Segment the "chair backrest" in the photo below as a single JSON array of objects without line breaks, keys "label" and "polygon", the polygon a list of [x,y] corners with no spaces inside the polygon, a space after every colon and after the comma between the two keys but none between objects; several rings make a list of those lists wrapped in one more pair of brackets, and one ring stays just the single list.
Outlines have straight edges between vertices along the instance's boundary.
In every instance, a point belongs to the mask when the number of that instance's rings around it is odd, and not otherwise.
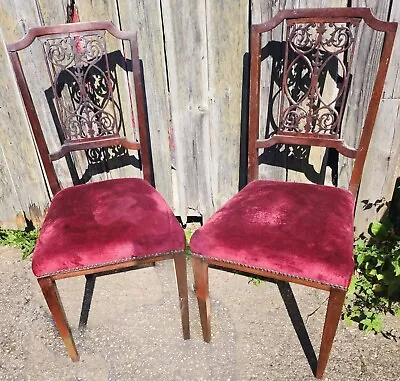
[{"label": "chair backrest", "polygon": [[[253,25],[251,30],[249,124],[248,159],[248,182],[258,178],[258,149],[271,147],[276,144],[287,144],[329,147],[334,148],[343,155],[355,159],[354,167],[349,186],[350,191],[356,196],[382,93],[398,23],[380,21],[374,17],[369,8],[328,8],[326,9],[307,9],[283,10],[266,23]],[[360,25],[362,21],[374,30],[384,33],[384,41],[380,61],[358,148],[347,146],[341,137],[341,124],[348,92],[351,67],[355,53]],[[286,22],[286,40],[283,44],[283,62],[282,85],[279,107],[278,123],[271,136],[259,139],[260,90],[260,77],[262,56],[261,35]],[[337,94],[329,100],[324,99],[323,92],[324,82],[329,71],[337,83]]]},{"label": "chair backrest", "polygon": [[[144,179],[151,183],[151,161],[145,111],[145,97],[137,44],[136,33],[119,31],[110,21],[100,21],[52,26],[37,27],[30,29],[25,37],[14,43],[7,44],[7,48],[44,168],[53,196],[61,189],[52,161],[58,160],[73,151],[86,150],[103,147],[121,146],[127,149],[140,150],[140,155]],[[59,133],[61,144],[59,151],[50,153],[44,135],[25,75],[18,52],[29,47],[35,40],[39,41],[43,49],[44,59],[48,70],[60,128]],[[132,71],[134,86],[134,97],[136,101],[136,115],[140,142],[129,140],[121,134],[121,111],[116,105],[114,93],[116,79],[112,77],[106,44],[106,32],[119,40],[126,40],[130,45],[130,55],[129,60],[123,55],[126,70]],[[135,120],[131,97],[131,121],[134,128]],[[130,95],[132,96],[129,77],[127,73],[125,77],[128,82]],[[128,70],[128,63],[132,67]]]}]

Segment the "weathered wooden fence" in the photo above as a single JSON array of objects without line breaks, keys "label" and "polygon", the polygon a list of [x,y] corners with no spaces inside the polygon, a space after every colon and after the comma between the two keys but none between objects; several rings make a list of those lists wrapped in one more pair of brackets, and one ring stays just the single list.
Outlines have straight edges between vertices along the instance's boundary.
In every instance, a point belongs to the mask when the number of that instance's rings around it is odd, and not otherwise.
[{"label": "weathered wooden fence", "polygon": [[[251,24],[267,20],[284,8],[370,6],[378,19],[400,21],[400,0],[237,0],[233,1],[141,0],[76,0],[81,21],[110,20],[122,30],[138,30],[139,52],[143,61],[156,187],[184,220],[187,215],[202,215],[206,218],[236,192],[243,181],[243,146],[246,121],[249,28]],[[0,77],[2,82],[0,88],[0,226],[24,228],[27,219],[39,226],[49,203],[47,188],[5,48],[5,42],[11,42],[24,36],[29,27],[65,23],[70,0],[0,0]],[[356,225],[359,232],[365,230],[369,222],[380,217],[386,208],[376,211],[375,200],[390,199],[398,173],[398,156],[400,147],[399,116],[399,80],[400,44],[397,38],[385,89],[359,195],[356,216]],[[362,50],[356,59],[348,110],[344,123],[353,127],[346,130],[346,141],[351,144],[357,142],[378,61],[382,39],[364,29]],[[266,160],[261,171],[264,177],[293,181],[310,181],[306,171],[310,169],[318,175],[317,182],[326,177],[326,171],[316,162],[325,156],[321,149],[312,149],[306,153],[308,162],[296,164],[294,159],[288,158],[278,165],[273,161]],[[30,81],[34,86],[33,97],[38,99],[39,117],[47,133],[50,146],[58,142],[45,93],[49,86],[42,79],[43,69],[35,64],[28,54],[25,60]],[[338,169],[338,185],[346,185],[351,171],[351,161],[340,159]],[[126,166],[101,174],[96,178],[109,178],[132,175],[134,171]],[[61,163],[56,167],[64,184],[71,184],[71,176],[65,163]],[[261,95],[266,98],[271,85],[266,74]],[[273,33],[266,37],[265,42],[274,37]]]}]

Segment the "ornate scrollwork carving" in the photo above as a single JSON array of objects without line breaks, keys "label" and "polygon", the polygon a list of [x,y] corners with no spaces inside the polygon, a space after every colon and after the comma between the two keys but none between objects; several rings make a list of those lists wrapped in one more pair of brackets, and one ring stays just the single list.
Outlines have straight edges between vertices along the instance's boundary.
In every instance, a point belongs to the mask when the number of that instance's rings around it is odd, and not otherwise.
[{"label": "ornate scrollwork carving", "polygon": [[47,37],[42,42],[61,124],[66,141],[72,141],[118,134],[119,122],[113,95],[113,84],[106,55],[107,53],[104,32],[93,32],[89,33],[63,37]]},{"label": "ornate scrollwork carving", "polygon": [[[352,60],[358,29],[358,19],[342,22],[309,22],[289,23],[287,27],[287,36],[282,90],[280,124],[277,132],[289,133],[294,132],[308,134],[317,134],[337,137],[339,133],[340,123],[344,105],[341,101],[347,89],[349,76],[349,70]],[[338,89],[333,98],[327,100],[323,90],[328,73],[336,83]]]},{"label": "ornate scrollwork carving", "polygon": [[122,157],[128,155],[128,150],[121,145],[106,147],[101,147],[84,150],[89,164],[91,165],[109,161],[109,160],[113,159],[117,159]]}]

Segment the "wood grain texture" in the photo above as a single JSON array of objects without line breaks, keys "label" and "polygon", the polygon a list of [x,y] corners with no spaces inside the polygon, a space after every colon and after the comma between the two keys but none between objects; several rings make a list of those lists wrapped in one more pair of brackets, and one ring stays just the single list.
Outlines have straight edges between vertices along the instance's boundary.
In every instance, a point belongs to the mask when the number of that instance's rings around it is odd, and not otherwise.
[{"label": "wood grain texture", "polygon": [[[107,33],[106,37],[107,51],[109,55],[116,54],[117,58],[116,60],[109,59],[110,66],[116,69],[115,70],[118,85],[113,95],[115,100],[120,104],[123,118],[123,132],[129,139],[134,140],[138,135],[137,131],[133,130],[132,119],[132,115],[130,110],[131,96],[132,98],[132,103],[135,104],[134,91],[132,76],[130,76],[131,88],[129,90],[127,73],[125,67],[125,57],[129,57],[130,51],[127,44],[113,37]],[[77,2],[80,21],[94,21],[107,20],[111,21],[120,29],[118,1],[103,1],[81,0]],[[108,163],[104,163],[102,167],[98,165],[98,170],[93,171],[97,174],[92,176],[91,181],[96,181],[124,177],[141,177],[141,171],[132,165],[125,165],[122,159],[116,159],[113,164]],[[74,154],[75,161],[81,172],[87,168],[87,164],[81,153]],[[128,162],[138,158],[137,152],[128,150],[126,158]],[[134,107],[134,113],[136,117],[136,110]],[[124,45],[126,50],[124,55]]]},{"label": "wood grain texture", "polygon": [[[399,30],[398,30],[393,49],[393,52],[390,65],[388,71],[384,89],[383,98],[388,99],[400,99],[400,43]],[[396,0],[393,0],[390,14],[389,21],[400,22],[400,2]]]},{"label": "wood grain texture", "polygon": [[53,25],[62,24],[66,23],[67,19],[67,6],[70,1],[68,0],[36,0],[37,6],[37,10],[40,18],[43,25]]},{"label": "wood grain texture", "polygon": [[[288,155],[286,163],[287,173],[287,181],[291,181],[322,184],[332,185],[332,178],[330,168],[326,168],[326,159],[327,149],[322,147],[289,147],[289,151],[284,152]],[[298,0],[296,7],[303,8],[341,7],[347,7],[347,0]],[[322,96],[325,100],[334,98],[338,92],[335,80],[328,74],[325,80]]]},{"label": "wood grain texture", "polygon": [[355,217],[356,234],[366,232],[370,223],[374,221],[379,221],[387,209],[385,202],[391,200],[397,177],[399,173],[400,137],[400,131],[397,127],[400,121],[400,99],[382,99],[376,123],[366,161],[365,168],[359,192]]},{"label": "wood grain texture", "polygon": [[[400,48],[399,38],[397,37],[395,43],[385,85],[383,98],[381,102],[366,162],[358,197],[355,219],[356,234],[367,231],[369,224],[374,221],[378,221],[384,214],[387,210],[387,206],[386,202],[391,200],[395,185],[396,179],[399,175],[400,141],[400,135],[398,127],[400,120],[400,105],[398,83],[400,60],[399,52]],[[394,1],[392,5],[390,16],[390,21],[400,22],[400,2]]]},{"label": "wood grain texture", "polygon": [[208,94],[207,55],[206,12],[205,1],[161,0],[164,21],[166,54],[168,66],[168,73],[170,89],[171,112],[176,148],[176,160],[179,189],[180,210],[182,219],[186,220],[186,215],[196,211],[205,216],[209,208],[211,197],[210,172],[208,163],[210,156]]},{"label": "wood grain texture", "polygon": [[[49,95],[51,92],[51,84],[47,74],[47,69],[43,57],[43,50],[38,41],[35,41],[30,47],[21,52],[20,59],[31,94],[50,152],[56,151],[60,145],[60,141],[56,131],[54,120],[50,108]],[[40,9],[39,11],[35,0],[30,0],[26,2],[24,7],[19,5],[19,0],[6,0],[9,4],[5,9],[11,13],[12,22],[8,28],[4,28],[4,24],[2,23],[5,36],[7,42],[13,42],[25,36],[29,28],[42,25],[43,21]],[[64,159],[56,163],[55,168],[60,180],[62,186],[67,186],[72,184],[70,172]],[[61,5],[58,9],[63,13]],[[40,77],[40,81],[36,80]]]},{"label": "wood grain texture", "polygon": [[[174,151],[172,140],[170,145],[169,134],[172,130],[167,83],[167,72],[164,51],[161,9],[159,0],[118,0],[121,29],[125,31],[131,30],[138,32],[139,55],[143,62],[144,79],[147,98],[148,118],[152,147],[154,172],[156,188],[160,191],[169,204],[173,205],[172,169],[170,148]],[[179,210],[179,205],[174,205],[174,209]]]},{"label": "wood grain texture", "polygon": [[[275,180],[324,183],[325,177],[325,166],[323,160],[325,156],[325,149],[317,147],[294,147],[276,146],[260,152],[260,178],[266,178]],[[266,56],[261,66],[261,76],[260,103],[263,108],[260,114],[260,136],[267,136],[278,122],[281,81],[279,74],[273,70],[273,62],[283,64],[282,50],[283,46],[279,44],[285,33],[282,25],[277,27],[272,31],[264,34],[262,38],[263,56]],[[265,22],[271,18],[281,9],[330,7],[346,7],[347,1],[343,0],[328,0],[324,1],[312,0],[296,0],[288,1],[283,0],[279,1],[254,1],[251,10],[253,23]],[[333,82],[328,77],[324,92],[327,97],[337,92]]]},{"label": "wood grain texture", "polygon": [[[243,64],[245,60],[245,54],[248,49],[248,19],[249,13],[247,0],[240,0],[233,2],[222,1],[218,2],[206,2],[207,22],[208,66],[209,115],[211,146],[211,164],[213,205],[216,210],[238,191],[239,175],[240,142],[241,138],[246,140],[245,136],[241,136],[241,120],[245,114],[242,109],[242,91],[247,89],[242,88],[243,71],[248,69]],[[248,104],[243,105],[246,109]],[[207,155],[206,150],[203,155]]]},{"label": "wood grain texture", "polygon": [[[11,67],[4,41],[12,41],[23,36],[27,27],[33,25],[38,25],[39,20],[34,1],[3,0],[0,4],[2,11],[0,15],[0,23],[3,31],[0,37],[0,73],[2,80],[2,85],[0,89],[0,118],[2,127],[0,136],[2,152],[1,153],[3,166],[2,171],[4,175],[3,181],[1,203],[2,207],[1,218],[5,226],[22,228],[25,224],[24,213],[27,219],[31,220],[36,227],[41,224],[42,218],[49,201],[45,183],[40,166],[40,162],[36,153],[30,129]],[[13,211],[17,212],[14,216],[10,215]]]},{"label": "wood grain texture", "polygon": [[[118,0],[106,1],[78,0],[80,20],[110,20],[122,30],[138,30],[139,52],[143,61],[156,187],[180,216],[201,214],[206,218],[238,190],[240,159],[240,145],[247,126],[247,120],[243,121],[243,106],[247,107],[243,81],[245,77],[250,23],[258,23],[270,19],[282,8],[300,8],[346,6],[346,0],[241,0],[234,2],[167,0]],[[29,128],[5,50],[4,40],[0,37],[0,72],[4,83],[0,91],[0,114],[2,126],[0,133],[0,226],[25,227],[23,212],[38,225],[49,202],[46,187]],[[385,87],[383,100],[366,165],[356,213],[356,228],[358,232],[365,231],[370,222],[380,217],[384,209],[377,213],[375,208],[363,210],[364,200],[390,199],[397,171],[399,137],[395,128],[399,121],[398,111],[399,87],[399,58],[400,43],[397,37]],[[353,79],[347,112],[343,122],[346,143],[353,145],[358,142],[380,54],[381,37],[363,29],[361,52],[354,63]],[[30,26],[65,23],[67,0],[0,0],[0,21],[7,43],[21,38]],[[312,148],[306,161],[287,159],[288,149],[280,148],[264,157],[264,164],[260,164],[260,178],[295,181],[309,181],[306,170],[312,170],[312,176],[319,173],[323,149]],[[50,149],[54,150],[60,145],[45,93],[49,88],[45,66],[34,62],[42,53],[37,44],[21,57]],[[276,95],[278,85],[272,77],[272,56],[278,53],[272,49],[271,56],[262,62],[260,135],[266,135],[268,104],[271,92]],[[378,18],[400,21],[400,2],[387,0],[352,0],[352,6],[369,6]],[[140,172],[131,165],[99,173],[90,180],[131,176],[140,176]],[[353,162],[340,156],[339,186],[347,186]],[[63,186],[72,185],[71,174],[63,158],[56,165]],[[118,68],[118,76],[122,81],[120,96],[122,104],[129,104],[129,91],[124,70]],[[261,45],[265,47],[271,42],[281,40],[283,28],[277,28],[274,32],[265,34]],[[79,171],[85,171],[87,164],[85,154],[72,154],[73,161]],[[107,40],[109,51],[124,50],[122,44]],[[274,104],[271,114],[278,115],[278,110]],[[124,120],[130,121],[130,113],[124,113]],[[128,135],[132,132],[127,122],[126,128]],[[267,55],[272,44],[262,53]],[[125,44],[125,53],[130,54]]]},{"label": "wood grain texture", "polygon": [[[371,95],[378,66],[383,42],[383,33],[375,32],[365,24],[360,31],[360,44],[357,50],[357,54],[354,58],[351,84],[346,107],[343,118],[343,124],[342,136],[347,145],[357,147],[359,141]],[[370,7],[375,15],[378,19],[387,20],[389,10],[390,0],[354,0],[351,6]],[[340,156],[339,161],[338,186],[343,187],[348,187],[349,182],[354,163],[352,159]],[[369,170],[366,167],[364,171]],[[372,140],[371,144],[375,144]]]},{"label": "wood grain texture", "polygon": [[[282,47],[283,26],[281,25],[268,32],[263,34],[261,42],[262,52],[264,59],[261,64],[260,93],[260,117],[259,121],[260,125],[259,131],[260,137],[266,137],[272,132],[279,121],[279,109],[281,82],[281,77],[277,70],[282,61]],[[279,146],[275,146],[269,149],[259,150],[260,159],[259,174],[259,178],[266,179],[284,181],[286,180],[286,169],[287,153],[285,147]],[[257,0],[252,3],[251,10],[251,20],[253,24],[265,22],[270,19],[278,13],[280,9],[293,8],[298,6],[298,1],[282,1],[271,0],[267,1]]]},{"label": "wood grain texture", "polygon": [[[380,219],[388,209],[385,202],[391,200],[397,176],[400,174],[398,164],[400,139],[397,127],[400,120],[397,81],[400,63],[399,54],[400,44],[397,36],[385,84],[384,92],[371,141],[359,190],[355,216],[355,230],[357,235],[367,231],[370,223]],[[365,109],[371,93],[371,89],[379,60],[379,54],[382,43],[382,36],[377,35],[373,36],[364,27],[363,36],[367,41],[363,49],[362,54],[355,63],[358,72],[354,74],[353,88],[354,92],[349,100],[350,111],[347,117],[346,124],[354,128],[347,137],[357,143],[361,127],[365,117]],[[384,20],[388,18],[392,21],[400,22],[400,4],[395,0],[392,5],[390,16],[388,16],[390,1],[357,1],[358,6],[370,6],[377,17]],[[352,167],[352,161],[342,158],[340,165],[341,172],[339,177],[340,185],[345,185]],[[360,86],[365,86],[367,91],[360,94],[359,90]]]}]

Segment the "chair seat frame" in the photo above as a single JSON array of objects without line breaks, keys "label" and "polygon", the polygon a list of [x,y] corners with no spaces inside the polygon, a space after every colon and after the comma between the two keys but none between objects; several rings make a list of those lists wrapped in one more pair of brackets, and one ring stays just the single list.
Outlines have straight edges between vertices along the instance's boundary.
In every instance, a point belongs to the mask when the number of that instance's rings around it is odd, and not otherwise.
[{"label": "chair seat frame", "polygon": [[[250,44],[250,87],[249,110],[248,161],[248,182],[258,179],[258,149],[271,147],[276,144],[289,144],[319,146],[336,148],[340,153],[355,160],[349,188],[354,197],[356,197],[381,98],[397,28],[397,23],[377,20],[369,8],[321,8],[319,9],[288,9],[280,11],[277,15],[265,23],[252,25]],[[338,137],[324,138],[317,134],[302,135],[298,134],[277,134],[267,139],[259,139],[260,86],[261,48],[261,35],[273,29],[285,20],[290,22],[300,19],[304,19],[311,23],[324,22],[327,18],[331,20],[348,18],[361,19],[372,29],[385,33],[381,57],[359,145],[357,149],[347,146],[345,142]],[[330,292],[317,366],[313,371],[316,377],[321,379],[324,374],[341,314],[347,290],[338,286],[319,283],[314,281],[257,268],[252,268],[239,263],[224,261],[194,252],[192,260],[196,292],[204,341],[209,342],[211,338],[211,315],[208,270],[209,266],[214,266],[222,270],[238,272],[286,282],[290,282]]]},{"label": "chair seat frame", "polygon": [[[121,145],[125,148],[140,151],[140,156],[144,180],[152,184],[151,158],[150,154],[149,139],[146,123],[145,97],[138,48],[136,33],[119,31],[110,21],[96,21],[40,27],[31,28],[25,37],[16,42],[7,44],[7,48],[11,62],[21,94],[51,192],[53,196],[61,190],[60,183],[56,174],[53,162],[74,151],[102,147]],[[31,95],[20,60],[18,52],[30,46],[37,38],[53,36],[59,37],[82,32],[96,32],[99,31],[106,31],[116,38],[122,40],[127,40],[130,44],[137,117],[140,142],[132,142],[124,137],[116,135],[62,142],[60,149],[53,153],[49,152],[40,122]],[[95,277],[115,271],[123,271],[129,269],[137,269],[156,262],[170,259],[174,260],[179,298],[179,305],[184,339],[190,339],[187,282],[186,258],[184,250],[178,250],[110,264],[99,264],[90,268],[60,272],[40,277],[37,279],[54,320],[56,326],[63,340],[70,358],[74,361],[78,361],[79,357],[56,285],[56,280],[85,275],[86,279],[86,290],[89,290],[89,299],[83,303],[90,307]],[[87,324],[88,312],[80,323],[80,329]]]}]

